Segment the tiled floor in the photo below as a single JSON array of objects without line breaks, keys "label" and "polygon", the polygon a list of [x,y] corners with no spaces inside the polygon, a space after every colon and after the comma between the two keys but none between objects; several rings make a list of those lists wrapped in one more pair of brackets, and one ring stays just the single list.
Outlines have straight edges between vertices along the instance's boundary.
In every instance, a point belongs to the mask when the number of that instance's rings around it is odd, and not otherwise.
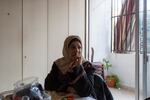
[{"label": "tiled floor", "polygon": [[114,100],[135,100],[135,93],[132,91],[124,89],[120,89],[110,88],[110,92],[111,91],[114,98]]}]

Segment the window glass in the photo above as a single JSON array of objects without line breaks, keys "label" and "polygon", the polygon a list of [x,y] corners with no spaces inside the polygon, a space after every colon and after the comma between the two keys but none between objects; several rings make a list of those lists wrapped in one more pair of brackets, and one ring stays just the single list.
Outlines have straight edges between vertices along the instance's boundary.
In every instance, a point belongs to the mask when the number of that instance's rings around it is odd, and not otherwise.
[{"label": "window glass", "polygon": [[113,0],[112,5],[112,51],[118,53],[122,53],[131,52],[135,51],[135,45],[134,41],[135,35],[137,31],[137,25],[136,23],[137,21],[135,13],[136,5],[135,7],[136,2],[133,0]]}]

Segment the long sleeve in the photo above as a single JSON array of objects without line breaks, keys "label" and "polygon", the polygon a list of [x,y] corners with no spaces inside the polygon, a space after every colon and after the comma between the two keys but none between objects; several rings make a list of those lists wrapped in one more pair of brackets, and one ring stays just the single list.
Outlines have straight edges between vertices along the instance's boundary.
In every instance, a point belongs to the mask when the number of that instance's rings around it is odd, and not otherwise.
[{"label": "long sleeve", "polygon": [[[86,66],[80,65],[76,67],[75,66],[75,70],[74,68],[73,71],[70,75],[72,78],[73,79],[77,81],[71,86],[76,90],[76,91],[78,95],[82,97],[91,96],[96,99],[96,95],[94,89],[93,85],[94,87],[94,77],[92,72],[84,70],[84,67]],[[77,80],[75,79],[79,79]]]},{"label": "long sleeve", "polygon": [[45,85],[44,83],[45,90],[50,91],[62,92],[66,92],[69,85],[68,83],[69,83],[70,76],[67,75],[69,74],[64,74],[66,75],[62,74],[62,73],[59,69],[57,65],[56,65],[54,61],[54,64],[53,64],[51,72],[48,74],[45,80]]},{"label": "long sleeve", "polygon": [[78,65],[77,67],[73,68],[73,70],[72,71],[67,73],[64,75],[62,74],[58,68],[58,66],[54,63],[52,67],[52,70],[51,71],[47,76],[45,80],[45,86],[44,84],[45,90],[50,91],[63,92],[67,92],[68,87],[70,87],[74,88],[74,89],[79,96],[83,97],[90,96],[96,99],[96,94],[94,88],[94,79],[93,72],[91,72],[88,68],[88,71],[83,68],[85,68],[84,64],[82,65]]},{"label": "long sleeve", "polygon": [[44,83],[45,90],[50,91],[52,91],[65,92],[68,86],[68,82],[67,78],[69,78],[65,75],[62,75],[62,74],[55,63],[54,63],[52,67],[52,70],[51,71],[47,76],[45,80],[45,85]]},{"label": "long sleeve", "polygon": [[112,95],[104,80],[99,76],[95,74],[94,77],[94,83],[95,81],[94,85],[95,91],[97,95],[97,100],[114,100]]},{"label": "long sleeve", "polygon": [[93,78],[92,79],[93,76],[88,77],[85,73],[73,86],[76,91],[77,92],[79,96],[83,97],[90,96],[90,95],[95,98],[96,97],[95,92],[93,86],[93,84],[91,82]]},{"label": "long sleeve", "polygon": [[58,69],[55,63],[54,63],[52,67],[52,70],[51,71],[47,76],[45,80],[45,85],[44,83],[45,90],[50,91],[57,90],[60,85],[60,80],[59,82],[57,75],[58,77]]}]

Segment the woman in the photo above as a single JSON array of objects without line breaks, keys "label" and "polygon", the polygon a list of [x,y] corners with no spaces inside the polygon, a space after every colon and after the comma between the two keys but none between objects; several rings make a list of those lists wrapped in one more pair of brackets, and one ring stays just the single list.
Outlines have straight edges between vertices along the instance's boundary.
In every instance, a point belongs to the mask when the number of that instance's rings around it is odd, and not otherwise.
[{"label": "woman", "polygon": [[[81,97],[85,97],[89,96],[95,99],[100,100],[106,100],[103,98],[105,98],[104,96],[99,98],[96,94],[100,91],[95,89],[94,76],[95,69],[90,62],[85,60],[82,55],[82,44],[81,40],[79,36],[72,35],[67,37],[64,43],[63,52],[63,57],[55,61],[54,62],[51,72],[48,74],[45,80],[45,90],[50,91],[55,91],[55,93],[72,93],[77,95]],[[103,84],[105,84],[100,79],[100,84],[102,84],[99,88],[102,89],[102,92],[99,94],[104,94],[105,91],[103,91]],[[111,100],[113,99],[108,99]],[[103,99],[100,99],[101,98]]]}]

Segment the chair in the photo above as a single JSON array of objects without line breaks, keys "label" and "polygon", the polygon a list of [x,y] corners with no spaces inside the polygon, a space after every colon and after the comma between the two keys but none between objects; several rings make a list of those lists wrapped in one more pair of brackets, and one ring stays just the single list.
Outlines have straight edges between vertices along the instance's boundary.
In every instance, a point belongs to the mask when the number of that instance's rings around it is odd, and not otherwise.
[{"label": "chair", "polygon": [[96,68],[96,73],[102,76],[103,80],[104,78],[104,71],[103,64],[100,62],[93,62],[94,54],[94,49],[95,48],[91,47],[91,61],[92,65]]}]

